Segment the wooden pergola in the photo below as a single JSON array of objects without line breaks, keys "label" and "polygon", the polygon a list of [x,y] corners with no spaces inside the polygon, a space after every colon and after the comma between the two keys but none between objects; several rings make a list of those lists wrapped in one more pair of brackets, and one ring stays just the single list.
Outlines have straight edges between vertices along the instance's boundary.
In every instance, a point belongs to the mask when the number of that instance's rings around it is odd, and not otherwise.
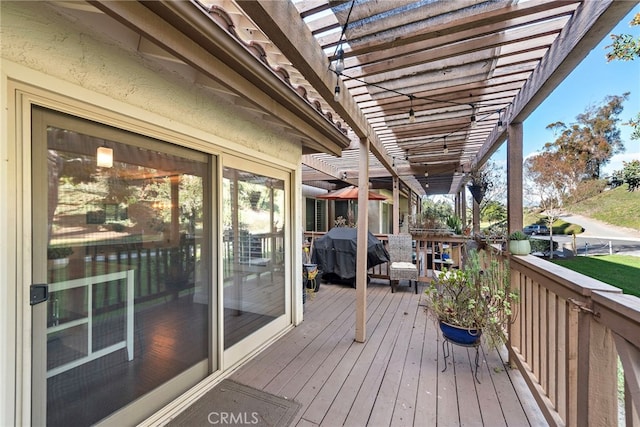
[{"label": "wooden pergola", "polygon": [[[522,228],[523,121],[639,1],[589,0],[502,0],[410,1],[406,0],[288,1],[193,0],[189,2],[160,1],[148,2],[60,2],[70,9],[96,8],[136,32],[131,42],[140,54],[156,59],[266,123],[299,140],[303,149],[301,182],[328,190],[354,184],[359,187],[358,240],[367,239],[367,195],[370,188],[391,189],[394,201],[394,224],[398,223],[398,198],[435,194],[455,194],[462,205],[468,174],[480,166],[507,140],[507,154],[509,231]],[[523,308],[510,348],[522,372],[531,372],[527,380],[546,416],[558,425],[586,425],[602,413],[613,414],[615,386],[613,340],[623,363],[635,376],[627,393],[638,401],[638,301],[611,287],[547,265],[534,257],[514,258],[512,280],[523,289]],[[355,341],[366,341],[366,268],[357,269]],[[366,266],[366,245],[358,245],[358,265]],[[638,424],[637,407],[632,416]]]},{"label": "wooden pergola", "polygon": [[[598,1],[497,1],[460,0],[452,2],[400,1],[310,1],[240,1],[237,12],[249,18],[238,24],[244,29],[252,23],[250,33],[264,35],[284,56],[277,64],[300,76],[335,114],[347,124],[352,144],[338,156],[325,153],[309,154],[304,158],[303,182],[326,182],[333,188],[345,181],[360,186],[358,224],[367,224],[366,195],[371,185],[392,190],[396,201],[402,188],[408,194],[456,194],[464,209],[464,194],[468,173],[484,163],[508,139],[509,230],[522,228],[522,122],[636,3],[630,2]],[[357,279],[356,341],[366,340],[366,270],[360,269]],[[394,232],[398,231],[398,203],[394,203]],[[366,259],[365,245],[359,245],[358,259]],[[359,226],[359,239],[366,239],[367,227]]]}]

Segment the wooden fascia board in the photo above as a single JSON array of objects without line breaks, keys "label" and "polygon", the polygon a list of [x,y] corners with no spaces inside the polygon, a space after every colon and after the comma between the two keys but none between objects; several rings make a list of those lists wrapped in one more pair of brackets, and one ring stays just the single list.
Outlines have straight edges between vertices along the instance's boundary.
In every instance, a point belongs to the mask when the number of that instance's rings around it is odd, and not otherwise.
[{"label": "wooden fascia board", "polygon": [[310,168],[329,176],[339,179],[341,178],[341,171],[332,165],[312,155],[304,155],[301,162]]},{"label": "wooden fascia board", "polygon": [[[604,0],[600,1],[586,1],[580,5],[567,25],[550,48],[538,67],[537,66],[506,112],[507,122],[519,123],[525,120],[570,73],[615,25],[636,5],[639,1],[625,1]],[[499,131],[496,126],[476,157],[471,167],[484,164],[506,138],[506,130]]]},{"label": "wooden fascia board", "polygon": [[[278,47],[293,65],[327,102],[333,109],[351,128],[359,138],[368,138],[370,142],[370,149],[391,175],[395,175],[391,163],[391,159],[386,149],[380,142],[344,85],[329,68],[329,60],[303,21],[294,5],[289,1],[254,0],[255,1],[238,1],[239,5],[245,12]],[[341,87],[341,94],[340,101],[336,102],[333,98],[336,79]]]},{"label": "wooden fascia board", "polygon": [[[103,12],[147,38],[208,77],[227,87],[264,111],[277,117],[286,124],[300,130],[325,151],[338,155],[351,141],[331,123],[291,89],[285,88],[286,84],[256,59],[251,53],[244,49],[225,31],[208,18],[196,5],[188,2],[151,2],[144,4],[137,2],[88,1]],[[210,52],[216,51],[219,56]]]}]

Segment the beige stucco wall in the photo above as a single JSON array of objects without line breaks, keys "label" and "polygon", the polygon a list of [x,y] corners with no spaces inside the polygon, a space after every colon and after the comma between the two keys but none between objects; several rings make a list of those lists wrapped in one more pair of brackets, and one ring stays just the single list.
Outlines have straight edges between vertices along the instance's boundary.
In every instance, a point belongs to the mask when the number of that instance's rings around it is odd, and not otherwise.
[{"label": "beige stucco wall", "polygon": [[[19,425],[27,421],[30,395],[27,364],[30,346],[29,313],[15,305],[18,296],[28,284],[22,275],[30,269],[30,260],[23,255],[29,252],[30,239],[28,211],[22,208],[31,202],[27,176],[20,163],[26,158],[16,125],[11,95],[7,93],[12,81],[95,106],[144,123],[139,129],[165,129],[182,134],[195,141],[191,146],[209,148],[212,153],[227,153],[241,155],[249,161],[266,162],[294,171],[292,209],[299,212],[301,147],[284,133],[243,112],[240,108],[217,96],[213,91],[193,83],[196,74],[164,70],[138,53],[123,49],[119,43],[133,35],[127,31],[113,35],[122,40],[115,40],[71,20],[43,2],[12,2],[0,1],[1,47],[0,78],[0,216],[0,334],[0,379],[0,425]],[[293,230],[301,229],[301,217],[298,212],[294,218]],[[293,241],[301,244],[301,238],[294,232]],[[296,322],[301,320],[301,314],[295,314]]]},{"label": "beige stucco wall", "polygon": [[[126,103],[160,115],[166,118],[166,126],[172,128],[175,122],[199,129],[223,139],[215,142],[244,153],[253,150],[294,165],[298,163],[301,150],[299,144],[288,140],[286,135],[243,113],[239,108],[216,96],[212,91],[193,83],[194,73],[186,71],[182,73],[164,71],[139,53],[124,50],[117,45],[138,41],[136,36],[122,27],[112,35],[121,39],[109,39],[107,35],[94,33],[81,22],[72,22],[55,9],[40,2],[3,2],[0,6],[2,25],[2,58],[9,60]],[[87,19],[93,15],[87,12]]]}]

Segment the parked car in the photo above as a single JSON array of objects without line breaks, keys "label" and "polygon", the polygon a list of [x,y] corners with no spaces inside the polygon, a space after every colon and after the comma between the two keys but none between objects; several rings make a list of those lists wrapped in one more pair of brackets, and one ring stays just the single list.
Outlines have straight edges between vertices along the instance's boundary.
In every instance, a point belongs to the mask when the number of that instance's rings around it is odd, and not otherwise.
[{"label": "parked car", "polygon": [[534,224],[524,227],[523,232],[528,235],[530,235],[549,234],[549,228],[545,225]]}]

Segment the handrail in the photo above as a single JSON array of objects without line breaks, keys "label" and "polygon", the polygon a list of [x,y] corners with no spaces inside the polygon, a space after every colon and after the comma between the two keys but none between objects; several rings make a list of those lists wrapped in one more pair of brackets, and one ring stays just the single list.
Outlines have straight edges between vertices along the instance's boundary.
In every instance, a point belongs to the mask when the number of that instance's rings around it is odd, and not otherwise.
[{"label": "handrail", "polygon": [[512,286],[520,291],[519,314],[510,328],[508,345],[511,361],[520,370],[549,424],[567,426],[618,425],[617,366],[618,354],[622,360],[627,382],[626,407],[628,426],[637,425],[637,414],[640,407],[640,394],[638,382],[640,369],[640,298],[623,294],[620,289],[546,261],[530,256],[510,256]]}]

